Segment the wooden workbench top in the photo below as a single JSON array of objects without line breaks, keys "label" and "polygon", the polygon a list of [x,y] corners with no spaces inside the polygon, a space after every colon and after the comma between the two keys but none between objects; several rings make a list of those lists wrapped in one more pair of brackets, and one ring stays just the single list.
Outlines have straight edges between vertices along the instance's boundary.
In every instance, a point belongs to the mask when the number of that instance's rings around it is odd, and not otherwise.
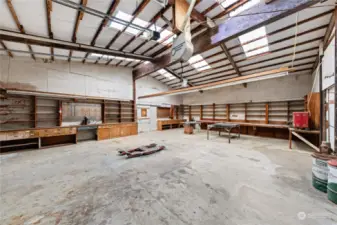
[{"label": "wooden workbench top", "polygon": [[223,123],[238,124],[242,126],[247,126],[258,127],[275,128],[284,129],[288,129],[289,127],[288,125],[282,124],[270,124],[254,123],[236,122],[219,121],[205,120],[200,120],[201,123]]}]

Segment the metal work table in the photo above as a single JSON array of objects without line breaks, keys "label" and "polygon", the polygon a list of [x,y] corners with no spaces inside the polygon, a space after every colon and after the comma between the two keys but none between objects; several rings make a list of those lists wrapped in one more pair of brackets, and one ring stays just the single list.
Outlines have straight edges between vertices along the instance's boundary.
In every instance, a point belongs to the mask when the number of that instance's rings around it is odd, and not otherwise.
[{"label": "metal work table", "polygon": [[231,133],[232,129],[238,128],[238,132],[237,137],[240,138],[240,124],[228,123],[215,123],[217,124],[213,124],[207,125],[207,140],[209,140],[209,132],[212,128],[219,129],[219,137],[220,135],[222,130],[226,132],[228,132],[228,138],[229,144],[231,141]]}]

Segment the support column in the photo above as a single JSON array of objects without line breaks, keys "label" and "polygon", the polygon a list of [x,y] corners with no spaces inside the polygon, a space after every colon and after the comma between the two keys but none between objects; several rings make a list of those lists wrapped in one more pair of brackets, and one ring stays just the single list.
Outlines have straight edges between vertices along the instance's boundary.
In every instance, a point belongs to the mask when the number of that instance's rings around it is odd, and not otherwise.
[{"label": "support column", "polygon": [[104,125],[105,121],[105,109],[106,111],[105,106],[105,100],[103,100],[103,102],[101,106],[102,110],[101,108],[102,112],[102,116],[101,114],[102,118],[102,122]]},{"label": "support column", "polygon": [[37,126],[37,97],[35,96],[33,96],[33,105],[34,109],[33,107],[34,115],[33,114],[34,121],[34,128],[38,127]]},{"label": "support column", "polygon": [[59,122],[58,126],[62,126],[63,111],[62,105],[63,105],[61,100],[59,100],[58,103],[58,110]]},{"label": "support column", "polygon": [[337,152],[337,103],[336,105],[337,99],[337,65],[337,13],[335,13],[335,96],[334,100],[335,114],[334,134],[335,138],[334,140],[335,144],[334,147],[334,151]]},{"label": "support column", "polygon": [[215,120],[215,104],[214,102],[212,107],[213,111],[213,115],[212,113],[213,120]]},{"label": "support column", "polygon": [[324,105],[324,98],[323,87],[323,83],[322,64],[322,60],[324,55],[323,51],[323,43],[320,43],[319,56],[319,84],[320,102],[320,132],[319,147],[324,139],[324,134],[323,136],[324,130],[324,112],[325,114]]},{"label": "support column", "polygon": [[265,106],[265,123],[268,124],[269,122],[269,103],[266,103]]},{"label": "support column", "polygon": [[227,118],[228,123],[230,120],[230,104],[227,104],[226,107],[226,112],[227,116],[226,114]]},{"label": "support column", "polygon": [[[244,112],[244,122],[247,122],[247,103],[245,103],[244,106],[245,110],[244,108],[245,111]],[[246,128],[247,128],[247,127],[246,126]]]},{"label": "support column", "polygon": [[133,75],[133,86],[132,84],[133,88],[133,115],[134,113],[133,117],[133,121],[136,122],[137,122],[137,112],[136,97],[136,82],[135,75]]}]

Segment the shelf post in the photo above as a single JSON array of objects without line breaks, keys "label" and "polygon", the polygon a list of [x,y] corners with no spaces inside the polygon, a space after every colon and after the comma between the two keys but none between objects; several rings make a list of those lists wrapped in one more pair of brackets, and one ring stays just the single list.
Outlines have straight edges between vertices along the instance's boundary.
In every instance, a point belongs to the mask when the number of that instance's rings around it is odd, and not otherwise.
[{"label": "shelf post", "polygon": [[212,117],[213,115],[213,120],[215,120],[215,103],[213,103],[212,107],[213,105],[212,110],[213,110],[213,114]]},{"label": "shelf post", "polygon": [[62,124],[62,102],[60,99],[58,102],[58,111],[59,121],[58,119],[59,124],[57,125],[61,126]]},{"label": "shelf post", "polygon": [[104,99],[102,105],[101,103],[102,110],[102,114],[101,112],[102,116],[101,114],[102,118],[102,122],[104,125],[105,121],[105,100]]},{"label": "shelf post", "polygon": [[117,101],[119,102],[119,123],[123,122],[122,121],[122,106],[121,101]]},{"label": "shelf post", "polygon": [[227,104],[226,107],[226,112],[227,120],[229,123],[230,119],[230,104]]},{"label": "shelf post", "polygon": [[290,115],[290,103],[291,102],[287,101],[287,124],[288,124],[290,120],[289,121]]},{"label": "shelf post", "polygon": [[244,106],[244,121],[247,122],[247,103],[245,103]]},{"label": "shelf post", "polygon": [[265,123],[268,124],[269,122],[269,105],[268,101],[265,105]]},{"label": "shelf post", "polygon": [[33,105],[34,109],[33,107],[34,117],[34,128],[38,127],[37,126],[37,97],[35,96],[33,96]]},{"label": "shelf post", "polygon": [[133,76],[133,86],[132,84],[133,88],[133,121],[136,122],[137,122],[137,104],[136,99],[137,101],[136,90],[136,79],[134,73]]}]

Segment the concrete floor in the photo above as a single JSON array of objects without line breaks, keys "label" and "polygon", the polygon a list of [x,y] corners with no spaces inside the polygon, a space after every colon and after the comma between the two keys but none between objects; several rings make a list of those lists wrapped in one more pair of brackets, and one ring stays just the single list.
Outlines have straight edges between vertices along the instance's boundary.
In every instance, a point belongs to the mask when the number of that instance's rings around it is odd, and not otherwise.
[{"label": "concrete floor", "polygon": [[[134,136],[97,142],[86,142],[75,145],[39,150],[19,152],[1,155],[1,217],[0,224],[5,225],[51,224],[130,225],[187,225],[288,225],[292,224],[319,225],[328,225],[337,224],[337,206],[328,201],[326,195],[313,189],[311,185],[311,160],[310,151],[297,150],[289,151],[287,140],[269,139],[242,135],[240,140],[234,140],[229,145],[226,137],[219,137],[214,133],[208,142],[204,132],[194,135],[184,135],[182,129],[147,133]],[[116,155],[117,148],[128,149],[154,142],[165,145],[168,149],[157,154],[141,158],[127,159]],[[306,148],[295,143],[295,148]]]}]

